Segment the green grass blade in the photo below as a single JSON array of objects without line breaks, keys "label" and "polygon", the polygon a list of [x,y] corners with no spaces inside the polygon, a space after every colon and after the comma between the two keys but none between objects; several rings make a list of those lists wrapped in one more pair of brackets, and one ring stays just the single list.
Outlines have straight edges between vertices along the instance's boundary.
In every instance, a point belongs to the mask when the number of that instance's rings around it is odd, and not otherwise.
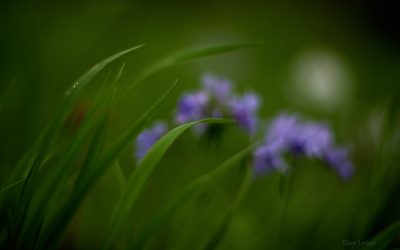
[{"label": "green grass blade", "polygon": [[189,184],[179,195],[175,197],[173,201],[160,212],[141,232],[136,241],[133,242],[131,249],[141,249],[145,248],[147,243],[153,238],[172,217],[177,211],[181,207],[188,201],[195,198],[199,195],[203,193],[209,187],[209,183],[213,180],[221,176],[235,167],[247,156],[252,152],[254,146],[249,146],[228,159],[207,174],[205,174]]},{"label": "green grass blade", "polygon": [[[41,157],[46,156],[47,149],[42,149],[41,154],[35,160],[35,168],[31,168],[30,174],[27,178],[30,182],[24,182],[24,188],[22,193],[26,193],[25,190],[29,187],[31,188],[30,195],[26,199],[23,195],[19,206],[21,211],[19,222],[19,232],[20,242],[28,242],[27,238],[31,238],[32,233],[35,229],[39,221],[44,220],[46,212],[56,198],[58,193],[63,189],[68,178],[68,172],[79,154],[78,153],[85,144],[84,142],[98,122],[98,118],[95,116],[103,102],[98,100],[94,107],[85,118],[79,129],[71,142],[67,147],[65,154],[55,166],[44,176],[43,175],[40,182],[34,185],[36,177],[33,175],[38,175],[38,170],[40,166],[39,162],[44,162]],[[116,54],[104,60],[96,65],[77,81],[82,84],[80,86],[81,90],[89,81],[96,74],[109,63],[119,57],[137,48],[133,48]],[[68,94],[64,97],[64,103],[59,107],[65,107],[64,111],[69,112],[76,100],[77,95],[79,95],[79,89],[77,92]],[[53,119],[55,123],[48,128],[56,126],[58,131],[55,136],[60,132],[64,122],[69,113],[65,113],[65,116],[61,114],[61,119]],[[118,73],[114,82],[108,89],[116,89],[116,84],[122,72],[123,66]],[[111,103],[113,96],[110,96],[105,103]],[[48,129],[45,136],[51,134]],[[56,124],[62,120],[62,124]],[[47,140],[45,137],[43,143]],[[30,210],[27,216],[28,210]]]},{"label": "green grass blade", "polygon": [[[374,244],[373,249],[382,250],[387,248],[395,237],[400,235],[400,220],[397,221],[382,231],[370,240],[370,242],[374,242]],[[368,249],[372,247],[370,246],[365,246],[365,247],[361,249]]]},{"label": "green grass blade", "polygon": [[76,186],[79,186],[80,181],[81,182],[89,176],[93,174],[94,171],[96,171],[95,166],[99,161],[100,155],[104,141],[104,131],[105,121],[106,117],[103,117],[97,132],[95,135],[91,146],[86,159],[83,165],[79,174],[76,182]]},{"label": "green grass blade", "polygon": [[[139,49],[145,45],[138,45],[138,46],[119,52],[103,60],[95,65],[90,69],[75,82],[67,91],[58,110],[55,115],[52,125],[48,129],[43,144],[46,149],[52,147],[53,143],[57,138],[59,133],[73,106],[83,90],[91,80],[95,76],[106,66],[110,63],[122,56],[133,51]],[[46,152],[47,150],[42,150]]]},{"label": "green grass blade", "polygon": [[8,98],[9,98],[9,93],[10,95],[11,90],[15,84],[16,82],[16,80],[13,80],[11,83],[6,89],[0,97],[0,113],[2,112],[4,107],[6,103]]},{"label": "green grass blade", "polygon": [[0,195],[4,195],[2,194],[13,188],[17,186],[22,183],[25,179],[26,178],[21,178],[17,180],[12,183],[5,186],[0,189]]},{"label": "green grass blade", "polygon": [[[75,202],[68,198],[65,204],[57,214],[50,222],[50,223],[42,233],[40,239],[38,243],[37,249],[50,249],[56,245],[59,241],[80,204]],[[77,182],[82,179],[82,176],[89,175],[95,170],[94,167],[98,162],[103,148],[106,128],[106,115],[104,115],[100,121],[97,128],[92,140],[91,144],[84,163],[79,174]]]},{"label": "green grass blade", "polygon": [[121,191],[125,189],[126,185],[126,180],[124,174],[118,161],[115,161],[112,167],[115,178],[118,185]]},{"label": "green grass blade", "polygon": [[122,98],[124,94],[128,92],[137,85],[149,77],[156,73],[180,63],[183,63],[188,61],[216,55],[220,54],[227,53],[246,48],[256,45],[260,43],[245,43],[241,44],[237,44],[225,45],[214,46],[203,48],[191,49],[179,52],[167,57],[162,59],[154,64],[141,74],[138,77],[133,83],[127,86],[118,98]]},{"label": "green grass blade", "polygon": [[[51,123],[45,131],[42,142],[38,147],[38,154],[32,165],[28,169],[28,174],[26,180],[23,184],[19,197],[18,206],[18,222],[20,228],[22,223],[24,223],[28,207],[31,201],[33,191],[35,190],[38,170],[44,160],[51,150],[72,108],[84,88],[92,78],[96,75],[107,65],[118,58],[143,46],[142,44],[133,48],[119,52],[105,59],[94,66],[74,83],[67,91]],[[33,218],[34,221],[37,218]]]},{"label": "green grass blade", "polygon": [[96,182],[107,169],[111,165],[112,165],[117,158],[136,137],[146,127],[147,123],[151,120],[153,115],[169,95],[176,85],[177,83],[177,79],[175,82],[159,100],[151,106],[149,110],[142,115],[117,141],[116,143],[112,145],[108,151],[105,154],[101,162],[97,168],[96,172],[89,176],[82,182],[80,186],[78,185],[77,189],[80,190],[77,192],[86,192],[85,190]]},{"label": "green grass blade", "polygon": [[230,121],[223,119],[206,119],[185,124],[175,128],[170,131],[165,135],[149,150],[140,163],[138,167],[129,180],[125,191],[117,205],[115,210],[113,216],[106,242],[103,249],[109,249],[116,237],[122,232],[125,227],[134,203],[137,199],[143,188],[147,180],[172,143],[184,132],[191,127],[200,123],[224,123]]},{"label": "green grass blade", "polygon": [[177,63],[184,62],[191,60],[202,58],[215,55],[232,52],[238,50],[246,48],[257,45],[259,45],[259,43],[245,43],[241,44],[236,44],[224,45],[216,46],[200,49],[192,50],[178,54],[175,58],[175,62]]},{"label": "green grass blade", "polygon": [[76,184],[73,192],[58,214],[58,221],[53,222],[50,226],[48,232],[54,232],[52,237],[46,235],[46,233],[42,234],[46,237],[47,242],[41,243],[40,247],[43,245],[51,246],[57,243],[57,241],[62,235],[79,206],[87,193],[95,184],[107,170],[116,160],[117,158],[145,127],[147,123],[152,117],[159,107],[169,95],[176,84],[176,81],[161,98],[146,112],[141,116],[125,134],[121,136],[117,142],[106,151],[104,155],[96,165],[86,167],[93,170],[86,173],[81,173]]},{"label": "green grass blade", "polygon": [[241,186],[231,206],[228,210],[225,216],[215,232],[207,244],[204,249],[208,249],[209,250],[214,249],[216,248],[223,237],[225,232],[231,221],[234,215],[250,189],[251,185],[253,182],[253,172],[251,168],[249,167],[245,167],[246,172]]}]

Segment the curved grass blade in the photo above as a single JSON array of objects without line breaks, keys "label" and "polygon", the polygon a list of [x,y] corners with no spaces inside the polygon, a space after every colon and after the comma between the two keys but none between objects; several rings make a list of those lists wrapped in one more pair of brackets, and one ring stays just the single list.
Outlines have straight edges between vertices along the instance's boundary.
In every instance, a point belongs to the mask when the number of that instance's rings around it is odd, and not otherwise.
[{"label": "curved grass blade", "polygon": [[170,131],[157,142],[154,145],[147,153],[139,164],[137,169],[129,179],[126,189],[117,205],[113,214],[112,220],[104,248],[105,249],[109,249],[117,236],[122,232],[125,227],[131,211],[147,180],[172,143],[184,132],[191,127],[200,123],[224,123],[229,122],[229,120],[223,119],[214,119],[210,118],[185,124],[175,128]]},{"label": "curved grass blade", "polygon": [[204,249],[214,249],[216,248],[223,237],[225,232],[231,221],[234,215],[250,189],[251,185],[253,182],[253,172],[250,167],[245,167],[245,169],[246,173],[241,186],[231,206],[228,210],[224,218],[216,231],[205,247]]},{"label": "curved grass blade", "polygon": [[[15,180],[9,184],[5,185],[0,189],[0,193],[5,192],[16,186],[24,183],[28,175],[28,171],[22,174],[23,167],[28,165],[32,166],[32,162],[37,155],[36,149],[42,144],[43,138],[45,134],[43,134],[32,147],[29,151],[25,153],[14,169],[11,179]],[[139,48],[144,45],[140,45],[133,48],[118,53],[113,56],[106,59],[100,63],[96,65],[84,75],[80,77],[75,84],[82,82],[87,82],[88,77],[94,77],[93,73],[97,73],[109,63],[111,59],[116,59],[117,56],[121,56],[131,51]],[[83,128],[78,131],[78,135],[81,134],[85,134],[93,128],[88,128],[87,125],[91,125],[86,121],[92,121],[92,125],[94,124],[93,117],[98,110],[104,100],[102,95],[100,95],[96,102],[92,111],[88,113],[87,117],[81,126]],[[119,79],[124,69],[125,65],[124,63],[116,76],[113,84],[110,86],[109,90],[112,89],[115,84]],[[7,90],[3,95],[1,99],[3,99],[15,83],[15,80],[10,85]],[[110,92],[103,89],[104,90],[100,92],[108,93]],[[73,87],[69,88],[69,93],[73,88]],[[94,68],[97,70],[94,72]],[[81,144],[79,142],[75,144]]]},{"label": "curved grass blade", "polygon": [[187,50],[179,52],[160,60],[141,74],[138,77],[134,82],[126,87],[119,97],[122,98],[124,94],[128,92],[137,85],[149,77],[156,73],[180,63],[183,63],[188,61],[216,55],[220,54],[227,53],[246,48],[260,44],[258,43],[244,43],[242,44],[236,44],[213,46],[204,48],[192,49]]},{"label": "curved grass blade", "polygon": [[[92,171],[81,172],[75,185],[74,191],[65,203],[57,216],[58,220],[53,221],[49,228],[48,232],[54,232],[49,236],[45,234],[47,242],[43,243],[46,246],[54,246],[59,241],[73,216],[86,195],[89,191],[115,161],[118,157],[145,127],[147,123],[152,117],[159,107],[169,95],[176,85],[176,81],[160,99],[141,116],[125,134],[121,136],[113,146],[105,152],[104,156],[92,166],[87,166],[87,168],[91,168]],[[43,245],[39,245],[40,248]]]},{"label": "curved grass blade", "polygon": [[117,141],[116,143],[112,145],[110,149],[106,152],[104,157],[102,158],[101,162],[97,168],[96,172],[89,176],[80,183],[77,184],[77,188],[78,192],[82,192],[90,186],[94,184],[115,160],[137,136],[144,129],[147,124],[152,118],[153,114],[154,114],[176,86],[178,79],[175,82],[159,100],[145,113],[135,122],[131,128],[126,131]]},{"label": "curved grass blade", "polygon": [[0,97],[0,113],[2,112],[6,102],[12,89],[16,82],[16,80],[13,80],[3,93]]},{"label": "curved grass blade", "polygon": [[[34,227],[36,223],[34,222],[41,220],[45,217],[44,213],[64,187],[64,181],[66,181],[68,176],[68,172],[79,154],[78,153],[82,148],[86,139],[94,128],[105,119],[103,114],[103,118],[89,117],[84,122],[75,137],[64,156],[60,161],[43,179],[42,185],[37,188],[37,195],[31,203],[31,215],[26,220],[21,232],[21,237],[23,238],[32,231],[32,227]],[[98,106],[93,111],[94,113]]]},{"label": "curved grass blade", "polygon": [[238,44],[222,45],[204,48],[202,49],[193,50],[186,52],[182,52],[175,57],[175,61],[176,63],[188,61],[190,60],[202,58],[219,54],[231,52],[245,48],[252,47],[250,46],[260,45],[260,43],[244,43],[242,44]]},{"label": "curved grass blade", "polygon": [[142,231],[142,233],[138,236],[138,240],[134,241],[130,249],[144,249],[151,238],[155,237],[162,228],[171,218],[177,211],[181,207],[188,201],[197,197],[205,191],[209,187],[209,183],[213,180],[219,177],[228,171],[235,167],[247,156],[252,152],[254,147],[253,145],[246,148],[234,155],[210,172],[200,177],[191,183],[167,206],[157,215],[155,219],[150,222]]},{"label": "curved grass blade", "polygon": [[[80,203],[72,203],[68,198],[65,204],[42,233],[39,238],[37,249],[50,249],[56,245],[59,241],[63,233],[66,229],[76,210],[79,207]],[[99,161],[101,153],[103,148],[105,135],[106,126],[106,113],[100,121],[94,135],[85,160],[78,177],[78,181],[85,175],[90,174],[94,171],[93,166]]]},{"label": "curved grass blade", "polygon": [[25,180],[25,178],[21,178],[17,180],[12,183],[5,186],[0,189],[0,195],[2,195],[2,193],[6,192],[11,189],[15,187],[21,183]]},{"label": "curved grass blade", "polygon": [[53,145],[56,140],[61,129],[71,110],[77,99],[81,95],[82,91],[93,78],[106,66],[110,63],[122,56],[133,51],[139,49],[145,45],[139,45],[134,47],[117,53],[101,61],[95,65],[90,69],[75,82],[71,86],[67,91],[54,117],[50,126],[46,130],[45,134],[40,152],[42,154],[46,154]]},{"label": "curved grass blade", "polygon": [[124,174],[120,165],[118,161],[115,161],[112,167],[113,169],[113,173],[114,173],[117,184],[121,191],[125,189],[126,184],[126,180]]},{"label": "curved grass blade", "polygon": [[[400,220],[397,221],[382,231],[370,240],[372,241],[370,242],[374,242],[374,249],[383,250],[383,249],[387,249],[391,242],[395,237],[400,235]],[[365,246],[363,249],[371,248],[371,246]]]},{"label": "curved grass blade", "polygon": [[80,95],[82,91],[93,78],[106,66],[110,63],[122,56],[133,51],[139,49],[145,45],[139,45],[134,47],[117,53],[101,61],[95,65],[90,69],[75,82],[66,92],[61,104],[56,113],[52,123],[46,132],[46,135],[42,144],[44,145],[42,150],[45,154],[48,150],[45,149],[51,148],[59,133],[73,106]]},{"label": "curved grass blade", "polygon": [[67,91],[51,123],[47,128],[44,133],[43,139],[38,147],[38,153],[32,165],[28,169],[28,174],[25,182],[24,183],[18,199],[18,216],[19,214],[18,223],[20,228],[25,220],[27,210],[29,206],[32,193],[36,186],[37,174],[39,168],[53,146],[74,104],[84,88],[92,78],[96,75],[107,65],[118,58],[130,52],[142,47],[144,45],[140,45],[129,49],[125,50],[115,54],[107,58],[95,65],[75,82]]}]

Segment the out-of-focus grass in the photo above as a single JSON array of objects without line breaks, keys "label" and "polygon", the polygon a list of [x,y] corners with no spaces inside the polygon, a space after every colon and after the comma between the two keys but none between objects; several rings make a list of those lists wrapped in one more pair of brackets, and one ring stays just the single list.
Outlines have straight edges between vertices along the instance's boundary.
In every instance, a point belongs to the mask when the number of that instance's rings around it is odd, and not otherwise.
[{"label": "out-of-focus grass", "polygon": [[[55,108],[70,83],[94,62],[117,51],[135,44],[146,43],[146,47],[123,59],[127,66],[118,83],[120,92],[142,77],[146,68],[161,69],[154,62],[184,48],[236,41],[263,41],[263,45],[253,49],[206,59],[169,68],[144,80],[109,109],[105,119],[107,126],[104,144],[108,145],[153,103],[178,76],[181,82],[159,108],[158,117],[169,117],[175,108],[178,95],[197,86],[201,73],[210,71],[225,75],[235,81],[237,89],[254,89],[263,96],[262,117],[270,118],[281,109],[297,110],[312,117],[328,120],[338,135],[338,141],[352,145],[356,174],[350,182],[342,183],[328,170],[312,162],[304,161],[293,171],[291,193],[284,224],[280,220],[285,201],[279,191],[280,176],[275,173],[256,180],[230,222],[219,245],[222,249],[264,249],[270,245],[282,249],[341,249],[343,240],[368,240],[399,219],[398,185],[399,113],[398,105],[400,80],[398,56],[400,51],[397,41],[365,18],[371,10],[359,2],[343,6],[334,2],[301,4],[267,3],[236,4],[226,1],[198,3],[158,3],[120,1],[98,3],[90,2],[49,4],[39,3],[1,3],[0,14],[0,92],[0,139],[0,183],[9,184],[10,173],[19,162],[32,164],[37,151],[20,161],[24,153],[33,148],[41,133],[55,115],[60,115]],[[129,218],[128,234],[120,236],[135,240],[158,213],[162,204],[167,204],[191,182],[210,171],[246,145],[246,139],[234,128],[228,127],[223,141],[215,148],[206,147],[189,133],[182,136],[171,148],[151,177],[137,206],[134,219]],[[228,173],[203,194],[187,202],[163,226],[148,246],[154,248],[176,247],[186,249],[196,246],[202,247],[210,240],[231,205],[242,179],[242,171]],[[62,246],[79,248],[102,247],[97,238],[105,238],[112,210],[121,193],[109,169],[79,207],[63,238]],[[324,103],[313,103],[300,92],[287,92],[298,82],[292,84],[293,65],[314,53],[328,55],[328,63],[333,58],[346,72],[350,91],[340,105],[331,109],[323,109]],[[71,119],[53,149],[55,156],[70,152],[67,146],[78,138],[75,129],[80,119]],[[86,89],[73,110],[74,117],[92,112],[99,84],[93,84]],[[129,175],[135,170],[130,147],[119,159],[123,174]],[[92,80],[97,83],[113,78],[119,71],[120,63],[110,66]],[[86,144],[79,144],[81,152],[86,152],[90,146],[87,140],[92,138],[95,128],[102,134],[101,126],[95,126],[87,133]],[[66,164],[73,169],[75,178],[79,172],[74,166],[85,161],[85,153],[74,155],[74,164]],[[1,223],[16,219],[2,210]],[[50,157],[45,165],[49,169],[60,163]],[[284,231],[285,245],[278,245],[278,233]],[[64,197],[57,197],[56,208],[61,205]],[[19,192],[17,184],[12,190]],[[316,61],[309,65],[325,63]],[[64,179],[68,187],[73,185]]]}]

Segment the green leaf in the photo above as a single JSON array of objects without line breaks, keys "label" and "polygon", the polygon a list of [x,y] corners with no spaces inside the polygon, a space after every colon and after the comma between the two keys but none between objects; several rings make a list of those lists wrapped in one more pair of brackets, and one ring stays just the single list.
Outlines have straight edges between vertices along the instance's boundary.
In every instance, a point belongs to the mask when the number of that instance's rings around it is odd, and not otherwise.
[{"label": "green leaf", "polygon": [[259,43],[246,43],[242,44],[238,44],[224,45],[216,46],[205,48],[186,51],[176,55],[175,59],[174,59],[176,63],[188,61],[190,60],[202,58],[219,54],[231,52],[245,48],[261,44]]},{"label": "green leaf", "polygon": [[172,217],[177,211],[181,207],[188,201],[197,197],[205,191],[209,186],[210,182],[221,176],[235,167],[247,156],[252,152],[254,147],[253,145],[244,149],[228,159],[214,169],[210,172],[200,177],[192,182],[168,205],[143,229],[135,242],[133,242],[133,246],[129,249],[143,249],[152,237],[155,237],[156,235],[162,228]]},{"label": "green leaf", "polygon": [[52,125],[48,129],[43,143],[44,147],[44,153],[52,146],[54,142],[57,138],[60,131],[78,97],[79,97],[83,90],[91,80],[95,76],[106,66],[113,61],[124,55],[140,48],[145,45],[138,45],[138,46],[119,52],[103,60],[95,65],[90,69],[75,82],[71,86],[67,91],[58,110],[55,114]]},{"label": "green leaf", "polygon": [[206,57],[220,54],[227,53],[246,48],[260,44],[261,43],[245,43],[241,44],[237,44],[225,45],[213,46],[204,48],[190,49],[176,53],[172,55],[162,59],[154,64],[141,74],[138,77],[133,83],[127,86],[118,98],[122,98],[124,94],[128,92],[137,85],[142,82],[149,77],[165,69],[173,66],[177,64],[186,62],[188,61]]},{"label": "green leaf", "polygon": [[148,122],[152,119],[153,114],[154,114],[169,95],[177,83],[177,79],[175,82],[160,99],[131,126],[110,148],[105,154],[95,172],[91,175],[86,178],[77,188],[78,192],[84,192],[87,188],[95,183],[108,168],[126,148],[139,134],[146,126]]},{"label": "green leaf", "polygon": [[95,65],[90,69],[75,82],[71,86],[66,92],[64,97],[52,121],[52,124],[48,127],[43,143],[42,142],[43,147],[41,151],[42,154],[46,154],[49,148],[51,148],[54,142],[58,137],[59,132],[61,131],[62,127],[78,97],[79,97],[83,90],[92,79],[106,66],[113,61],[124,55],[140,48],[145,45],[138,45],[138,46],[119,52],[101,61]]},{"label": "green leaf", "polygon": [[9,190],[15,187],[21,183],[25,180],[25,178],[21,178],[17,180],[12,183],[5,186],[0,189],[0,194],[1,194],[8,191]]},{"label": "green leaf", "polygon": [[[65,204],[61,208],[61,209],[51,221],[50,219],[50,223],[45,229],[40,236],[38,244],[37,249],[51,249],[54,245],[58,243],[63,233],[66,229],[69,223],[76,211],[80,204],[80,202],[74,202],[71,198],[74,196],[70,196],[70,199],[66,200]],[[84,176],[92,174],[93,171],[95,171],[94,166],[98,164],[104,143],[105,133],[106,117],[106,113],[100,121],[97,128],[92,140],[89,150],[84,163],[78,176],[77,182],[79,182]]]},{"label": "green leaf", "polygon": [[6,103],[8,98],[9,98],[9,93],[10,95],[11,90],[15,84],[16,82],[14,79],[11,83],[6,89],[0,97],[0,113],[1,113]]},{"label": "green leaf", "polygon": [[[53,147],[70,112],[83,90],[93,77],[97,74],[107,65],[118,58],[126,54],[143,46],[144,45],[140,45],[133,48],[119,52],[105,59],[94,66],[73,84],[66,93],[51,123],[45,131],[41,141],[37,148],[37,155],[28,169],[27,177],[23,184],[22,190],[20,193],[17,208],[18,208],[17,219],[19,238],[19,242],[27,242],[26,237],[31,237],[32,233],[32,227],[35,227],[42,218],[45,211],[44,207],[50,204],[51,199],[45,201],[50,191],[50,199],[52,194],[57,192],[62,186],[62,182],[59,181],[66,171],[72,164],[73,159],[77,156],[76,151],[83,146],[82,142],[96,122],[91,119],[86,119],[87,123],[82,127],[80,132],[70,146],[67,152],[67,156],[63,157],[59,165],[53,168],[53,172],[47,175],[45,181],[38,181],[38,173],[40,168],[48,155],[50,155]],[[38,195],[33,201],[34,194]],[[32,210],[28,215],[28,209]]]},{"label": "green leaf", "polygon": [[[373,249],[377,249],[378,250],[382,249],[387,249],[391,242],[395,237],[400,235],[400,220],[397,221],[382,231],[369,241],[374,243]],[[365,246],[365,247],[361,249],[368,249],[372,247],[370,246]]]},{"label": "green leaf", "polygon": [[73,192],[63,206],[57,216],[49,227],[48,234],[44,232],[43,237],[46,237],[46,241],[45,246],[52,246],[57,243],[67,227],[69,222],[72,218],[85,196],[89,191],[97,182],[108,169],[115,162],[118,157],[145,127],[148,121],[152,119],[153,114],[157,111],[158,107],[162,104],[169,95],[176,84],[176,81],[161,98],[131,126],[131,128],[116,141],[103,155],[99,161],[89,161],[93,164],[86,165],[80,174],[77,181]]},{"label": "green leaf", "polygon": [[118,161],[115,161],[113,165],[112,164],[112,169],[118,186],[122,192],[124,190],[126,186],[126,182],[124,174],[120,165]]},{"label": "green leaf", "polygon": [[185,124],[175,128],[162,137],[159,141],[155,143],[151,149],[147,153],[139,164],[136,170],[128,181],[126,189],[117,205],[113,214],[112,221],[109,230],[108,236],[103,249],[109,249],[115,239],[124,229],[135,202],[140,194],[146,182],[153,171],[172,143],[184,132],[189,128],[200,123],[224,123],[229,122],[229,120],[223,119],[205,119],[203,120],[197,121]]},{"label": "green leaf", "polygon": [[251,185],[253,182],[253,172],[250,167],[245,168],[246,172],[242,184],[232,204],[226,213],[225,217],[223,219],[215,232],[212,236],[211,238],[206,245],[204,249],[214,249],[217,247],[230,223],[234,215],[250,189]]}]

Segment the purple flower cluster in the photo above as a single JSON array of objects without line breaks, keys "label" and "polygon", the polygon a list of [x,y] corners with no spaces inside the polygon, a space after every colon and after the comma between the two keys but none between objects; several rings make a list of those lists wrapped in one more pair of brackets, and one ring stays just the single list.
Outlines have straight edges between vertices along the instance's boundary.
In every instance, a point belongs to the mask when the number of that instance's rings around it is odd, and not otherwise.
[{"label": "purple flower cluster", "polygon": [[165,134],[167,130],[167,124],[164,122],[158,121],[160,122],[157,122],[151,127],[147,129],[142,131],[140,135],[137,138],[135,142],[135,146],[136,150],[135,153],[135,157],[138,163],[141,160],[147,152],[153,145],[155,143],[159,140],[161,136]]},{"label": "purple flower cluster", "polygon": [[276,170],[284,172],[290,167],[284,158],[284,154],[303,155],[310,158],[318,159],[334,169],[343,179],[347,179],[351,177],[353,173],[353,167],[348,157],[348,153],[346,149],[335,147],[332,134],[330,130],[325,124],[313,122],[304,122],[298,116],[286,114],[281,114],[272,121],[267,131],[267,135],[262,145],[255,150],[254,155],[254,161],[255,171],[257,174],[267,172],[272,170]]},{"label": "purple flower cluster", "polygon": [[[342,179],[347,180],[353,175],[353,167],[346,149],[335,145],[332,133],[326,124],[306,121],[295,115],[283,113],[275,118],[269,125],[263,143],[253,152],[253,159],[255,174],[260,174],[274,170],[286,173],[291,166],[285,159],[285,155],[302,156],[319,160],[336,171]],[[202,88],[197,91],[185,94],[180,98],[175,116],[175,122],[180,124],[211,117],[218,118],[231,118],[250,135],[254,135],[258,128],[258,118],[257,114],[260,104],[260,98],[254,93],[235,94],[232,90],[232,83],[225,79],[206,74],[202,79]],[[158,122],[150,128],[141,132],[136,141],[136,151],[135,156],[137,161],[141,160],[154,143],[167,131],[167,125],[163,122]],[[195,131],[202,135],[206,132],[209,125],[205,124],[195,125]]]},{"label": "purple flower cluster", "polygon": [[[175,115],[175,122],[181,124],[205,118],[233,118],[237,123],[241,127],[251,134],[255,132],[257,120],[257,113],[260,102],[259,97],[253,93],[247,93],[242,96],[235,95],[232,91],[232,84],[229,80],[216,77],[207,73],[202,79],[202,89],[198,91],[185,94],[180,99],[178,105],[178,109]],[[138,137],[135,142],[135,158],[139,162],[156,141],[166,132],[167,126],[165,122],[158,122],[150,128],[143,131]],[[203,124],[195,125],[195,131],[199,134],[203,134],[209,125]]]},{"label": "purple flower cluster", "polygon": [[[213,117],[216,118],[224,117],[229,118],[233,118],[241,128],[245,129],[249,134],[253,134],[255,132],[257,120],[257,114],[260,104],[260,99],[255,93],[246,93],[242,96],[239,96],[232,92],[232,85],[230,81],[226,79],[218,78],[207,73],[202,80],[203,88],[197,92],[184,94],[180,100],[178,105],[178,109],[174,120],[179,124],[200,119]],[[198,131],[202,132],[206,129],[202,125]]]}]

